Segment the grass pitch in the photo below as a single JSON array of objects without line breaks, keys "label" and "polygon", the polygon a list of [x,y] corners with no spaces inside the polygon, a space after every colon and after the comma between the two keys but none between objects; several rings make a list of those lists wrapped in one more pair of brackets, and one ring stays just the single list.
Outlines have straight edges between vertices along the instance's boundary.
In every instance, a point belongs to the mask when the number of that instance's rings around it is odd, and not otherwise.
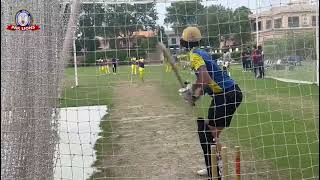
[{"label": "grass pitch", "polygon": [[[249,151],[255,159],[254,165],[258,166],[260,161],[268,161],[273,168],[265,171],[272,171],[281,175],[285,175],[292,179],[319,179],[319,107],[319,90],[317,85],[307,85],[281,82],[272,79],[256,80],[251,72],[242,72],[241,66],[233,66],[231,70],[231,75],[237,82],[244,93],[244,100],[233,119],[231,126],[223,134],[224,140],[241,145],[243,151]],[[118,75],[101,75],[97,67],[82,67],[78,69],[79,79],[79,87],[73,89],[70,87],[74,85],[73,67],[66,70],[67,78],[61,101],[61,107],[101,105],[107,105],[112,108],[112,101],[117,101],[111,97],[116,86],[123,84],[137,83],[141,83],[138,77],[130,75],[128,66],[120,66]],[[160,88],[168,94],[165,98],[179,105],[184,103],[177,91],[179,87],[177,81],[172,73],[164,73],[164,66],[146,66],[145,82]],[[100,143],[96,147],[98,158],[95,165],[99,166],[103,153],[107,153],[111,148],[107,138],[102,138],[97,141]],[[112,133],[107,121],[102,121],[101,126],[103,130],[102,137],[108,137]],[[206,110],[200,107],[207,107],[210,98],[203,98],[200,103],[199,113],[206,114]],[[190,71],[182,70],[181,75],[186,80],[193,81],[194,75]]]}]

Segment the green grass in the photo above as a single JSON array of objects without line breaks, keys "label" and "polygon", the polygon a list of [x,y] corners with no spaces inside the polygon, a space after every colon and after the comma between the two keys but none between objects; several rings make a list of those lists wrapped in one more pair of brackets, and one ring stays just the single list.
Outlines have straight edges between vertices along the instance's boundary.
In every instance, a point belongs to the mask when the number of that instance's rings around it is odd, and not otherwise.
[{"label": "green grass", "polygon": [[[252,73],[246,72],[242,72],[239,66],[233,66],[231,74],[235,79],[244,93],[244,101],[235,115],[230,128],[225,131],[223,136],[228,137],[228,141],[240,143],[241,147],[245,147],[252,152],[256,160],[266,161],[271,165],[273,170],[278,170],[278,174],[287,176],[291,179],[318,179],[319,175],[319,151],[318,147],[319,143],[319,124],[318,120],[319,114],[319,90],[317,86],[313,85],[306,85],[282,82],[271,79],[259,80],[254,79]],[[79,68],[79,87],[71,89],[73,82],[73,68],[67,69],[67,80],[64,91],[64,96],[61,102],[61,107],[97,105],[105,105],[112,106],[112,95],[115,86],[124,83],[140,83],[137,77],[131,78],[128,72],[129,67],[120,67],[120,74],[105,76],[99,76],[96,67],[89,67],[85,68]],[[146,81],[166,92],[168,101],[181,105],[183,102],[177,92],[178,85],[173,73],[164,73],[162,67],[146,67]],[[95,147],[97,151],[97,161],[94,166],[101,165],[102,156],[110,152],[110,136],[112,132],[107,120],[102,122],[101,126],[103,130],[101,138]],[[195,77],[187,71],[182,71],[181,73],[184,79],[192,81]],[[203,98],[200,103],[202,107],[206,107],[209,102],[210,98]],[[199,112],[206,114],[206,109],[199,108]]]},{"label": "green grass", "polygon": [[296,66],[295,65],[294,70],[288,70],[288,68],[287,68],[284,70],[267,70],[267,75],[279,78],[283,78],[288,79],[303,81],[316,82],[315,78],[316,72],[315,66],[316,68],[315,60],[314,62],[310,61],[303,61],[302,64],[302,66]]}]

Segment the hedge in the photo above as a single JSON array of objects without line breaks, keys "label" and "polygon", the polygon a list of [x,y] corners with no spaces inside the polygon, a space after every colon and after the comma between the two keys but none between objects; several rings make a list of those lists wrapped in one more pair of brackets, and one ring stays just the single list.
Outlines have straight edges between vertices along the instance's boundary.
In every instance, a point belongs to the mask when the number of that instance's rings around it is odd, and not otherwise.
[{"label": "hedge", "polygon": [[306,59],[316,59],[315,35],[311,32],[307,32],[303,34],[295,34],[289,33],[288,35],[281,38],[275,39],[271,39],[265,42],[265,44],[263,48],[265,56],[265,58],[269,59],[273,59],[273,60],[285,58],[287,56],[296,55],[304,57]]},{"label": "hedge", "polygon": [[[241,59],[241,52],[239,51],[235,51],[231,52],[231,58],[236,61],[240,61]],[[222,58],[223,54],[224,53],[215,53],[211,55],[213,59],[216,59],[214,60],[221,58]]]},{"label": "hedge", "polygon": [[[86,53],[84,60],[84,64],[82,64],[86,66],[90,65],[94,65],[96,64],[96,60],[101,59],[99,58],[104,59],[105,57],[109,58],[113,58],[114,57],[118,59],[119,59],[119,64],[128,64],[128,63],[130,60],[129,54],[128,50],[112,50],[114,51],[98,52],[90,52]],[[141,50],[137,50],[139,51],[134,50],[130,50],[130,55],[132,56],[136,56],[143,57],[145,58],[148,52],[149,51]],[[241,59],[241,53],[240,51],[236,52],[235,51],[231,53],[231,58],[236,61],[242,60]],[[223,55],[223,53],[215,53],[211,55],[213,59],[218,59],[222,57]],[[178,59],[182,60],[188,60],[183,57]]]}]

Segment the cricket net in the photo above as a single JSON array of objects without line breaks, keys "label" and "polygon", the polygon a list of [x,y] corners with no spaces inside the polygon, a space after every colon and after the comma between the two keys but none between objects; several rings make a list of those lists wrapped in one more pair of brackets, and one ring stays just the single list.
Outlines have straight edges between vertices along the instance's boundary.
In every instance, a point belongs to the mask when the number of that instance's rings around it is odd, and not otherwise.
[{"label": "cricket net", "polygon": [[[72,32],[66,28],[69,17],[64,11],[60,12],[62,8],[59,1],[49,1],[45,0],[35,1],[7,1],[5,0],[1,2],[1,120],[1,179],[53,179],[55,161],[55,153],[59,140],[59,136],[57,127],[59,111],[59,100],[58,102],[59,93],[66,63],[63,59],[68,54],[67,49],[73,44],[68,45],[66,32]],[[31,23],[27,27],[37,26],[41,29],[21,31],[9,29],[12,25],[17,27],[18,23],[25,24],[26,22]],[[22,9],[24,13],[18,14]]]}]

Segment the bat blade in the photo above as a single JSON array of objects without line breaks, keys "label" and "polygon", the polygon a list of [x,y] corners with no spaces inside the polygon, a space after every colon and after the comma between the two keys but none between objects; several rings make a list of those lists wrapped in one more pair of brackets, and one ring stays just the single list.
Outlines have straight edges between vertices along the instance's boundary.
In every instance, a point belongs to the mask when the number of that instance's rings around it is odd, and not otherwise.
[{"label": "bat blade", "polygon": [[186,82],[185,84],[181,77],[177,68],[175,65],[174,60],[171,54],[168,49],[167,49],[163,43],[159,42],[157,45],[157,46],[163,53],[173,70],[181,88],[185,88],[186,86]]}]

